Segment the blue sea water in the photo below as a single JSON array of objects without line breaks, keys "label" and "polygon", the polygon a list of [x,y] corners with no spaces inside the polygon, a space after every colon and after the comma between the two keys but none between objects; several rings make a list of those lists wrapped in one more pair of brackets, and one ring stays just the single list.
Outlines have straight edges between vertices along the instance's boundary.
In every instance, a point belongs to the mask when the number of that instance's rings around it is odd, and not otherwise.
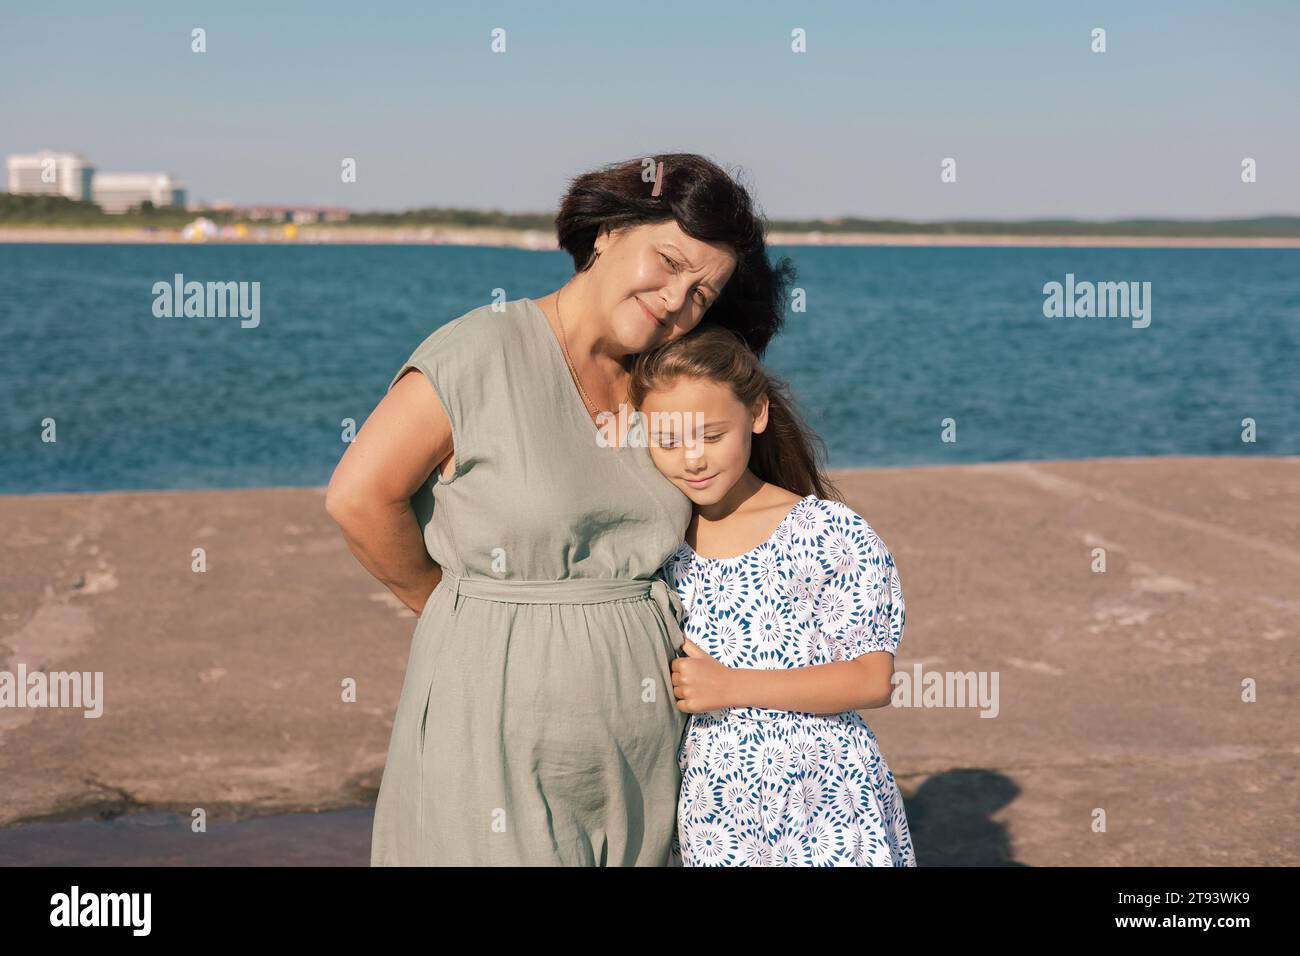
[{"label": "blue sea water", "polygon": [[[1028,459],[1187,454],[1264,456],[1300,454],[1300,250],[818,247],[772,247],[795,262],[807,311],[793,312],[765,358],[770,370],[789,381],[806,417],[826,442],[831,467],[895,466]],[[447,246],[0,245],[0,493],[323,485],[343,452],[342,419],[362,423],[409,352],[434,328],[489,300],[499,286],[509,299],[549,294],[570,275],[570,260],[561,252]],[[1045,318],[1043,286],[1069,273],[1081,280],[1151,282],[1151,325],[1134,329],[1129,319]],[[238,318],[157,318],[152,287],[177,273],[187,280],[260,282],[260,325],[242,329]],[[43,419],[57,422],[57,443],[41,441]],[[1244,418],[1256,421],[1257,442],[1241,442]],[[956,442],[942,441],[944,419],[956,422]]]}]

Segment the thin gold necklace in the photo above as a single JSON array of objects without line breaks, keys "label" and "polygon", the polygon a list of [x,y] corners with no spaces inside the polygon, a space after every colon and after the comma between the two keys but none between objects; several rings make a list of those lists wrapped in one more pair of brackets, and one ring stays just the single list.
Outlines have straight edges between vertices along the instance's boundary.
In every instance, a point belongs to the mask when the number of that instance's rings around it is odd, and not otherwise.
[{"label": "thin gold necklace", "polygon": [[556,300],[557,321],[560,326],[561,333],[562,347],[569,368],[586,406],[590,414],[595,415],[600,411],[587,394],[567,346],[567,336],[559,306],[560,293],[557,289]]}]

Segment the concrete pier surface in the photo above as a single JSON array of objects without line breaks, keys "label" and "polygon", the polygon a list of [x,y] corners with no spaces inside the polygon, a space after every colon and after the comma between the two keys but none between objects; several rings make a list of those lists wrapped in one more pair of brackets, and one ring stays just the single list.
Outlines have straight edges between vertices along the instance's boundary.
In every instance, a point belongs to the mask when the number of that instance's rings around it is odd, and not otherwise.
[{"label": "concrete pier surface", "polygon": [[[893,552],[903,585],[908,617],[895,672],[908,675],[892,706],[864,712],[903,791],[920,865],[1275,865],[1300,863],[1300,654],[1300,458],[1173,457],[1004,463],[834,472],[849,504],[869,521]],[[0,825],[146,810],[205,811],[212,821],[297,811],[365,807],[376,795],[416,618],[356,563],[324,509],[324,488],[0,496],[0,671],[102,673],[101,717],[68,707],[0,707]],[[356,681],[356,702],[343,699],[347,681]],[[207,571],[191,569],[201,547]]]}]

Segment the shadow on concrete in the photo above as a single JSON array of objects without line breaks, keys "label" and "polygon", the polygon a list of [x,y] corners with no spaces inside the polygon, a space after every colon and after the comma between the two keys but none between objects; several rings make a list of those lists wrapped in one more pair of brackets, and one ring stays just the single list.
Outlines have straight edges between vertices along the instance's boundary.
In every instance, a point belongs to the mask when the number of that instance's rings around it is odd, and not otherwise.
[{"label": "shadow on concrete", "polygon": [[988,769],[971,768],[947,771],[928,777],[905,802],[909,826],[918,866],[1026,866],[1014,859],[1014,850],[1005,824],[993,819],[994,814],[1010,804],[1020,792],[1019,786],[1004,774]]}]

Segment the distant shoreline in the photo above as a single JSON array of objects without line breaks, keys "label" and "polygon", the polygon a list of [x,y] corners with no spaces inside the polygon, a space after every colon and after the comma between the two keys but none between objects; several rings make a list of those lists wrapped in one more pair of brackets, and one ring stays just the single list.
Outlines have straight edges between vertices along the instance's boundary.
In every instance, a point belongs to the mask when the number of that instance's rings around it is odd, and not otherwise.
[{"label": "distant shoreline", "polygon": [[[145,229],[138,227],[98,227],[0,226],[0,243],[47,244],[85,243],[92,244],[276,244],[280,245],[359,244],[446,245],[500,247],[556,251],[554,235],[536,230],[431,226],[407,227],[375,226],[300,225],[288,236],[283,224],[254,224],[248,237],[209,238],[200,242],[183,239],[179,229]],[[896,233],[842,233],[770,231],[767,235],[769,245],[959,247],[1102,247],[1227,248],[1300,248],[1300,237],[1208,236],[1125,236]]]}]

